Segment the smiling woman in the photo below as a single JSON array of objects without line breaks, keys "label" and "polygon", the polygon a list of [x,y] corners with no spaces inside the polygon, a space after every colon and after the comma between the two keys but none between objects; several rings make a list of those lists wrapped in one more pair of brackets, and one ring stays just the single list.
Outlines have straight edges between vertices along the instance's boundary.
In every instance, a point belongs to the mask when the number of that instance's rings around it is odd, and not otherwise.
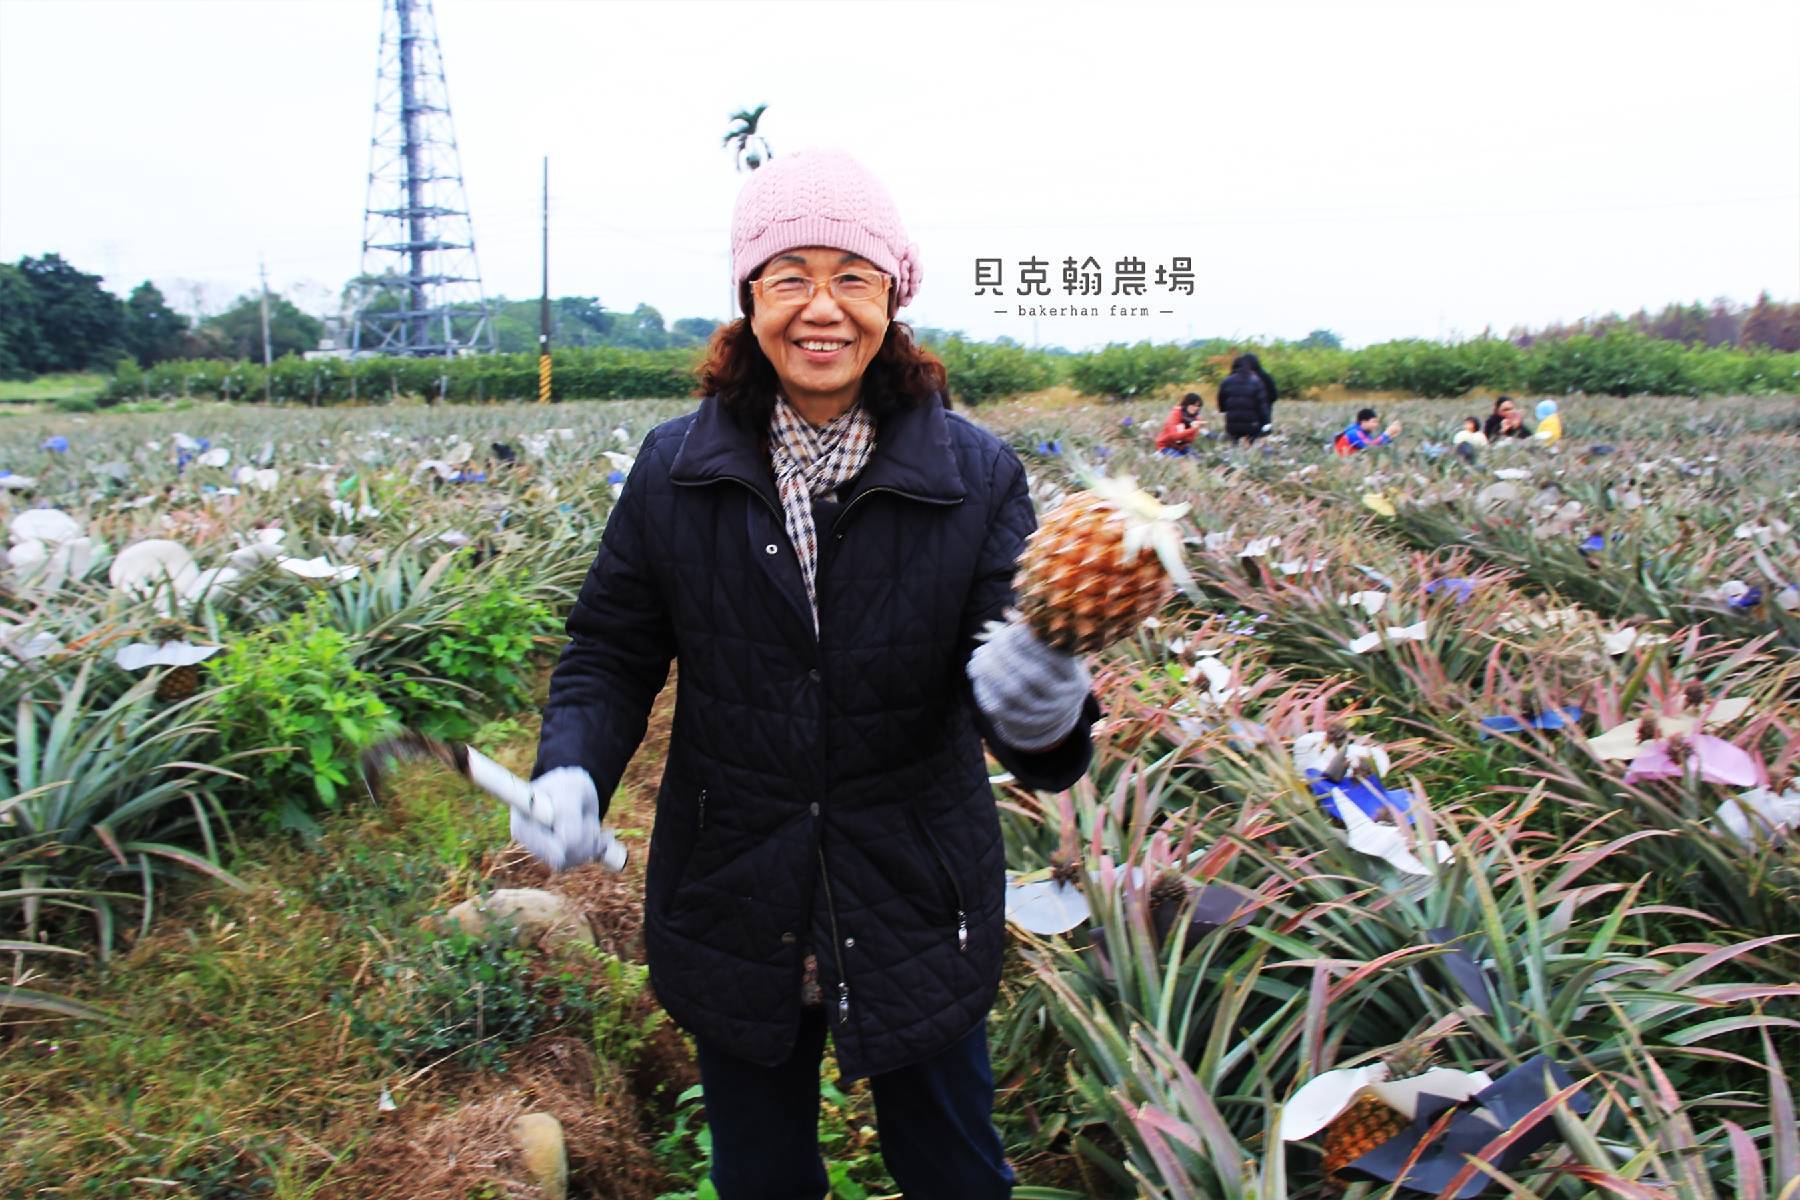
[{"label": "smiling woman", "polygon": [[808,246],[778,255],[761,269],[764,273],[752,279],[758,304],[750,319],[757,343],[773,365],[788,400],[812,425],[823,425],[848,410],[857,398],[863,375],[887,333],[889,317],[884,304],[890,278],[861,255]]},{"label": "smiling woman", "polygon": [[[734,218],[734,277],[744,318],[719,329],[700,372],[700,390],[753,429],[766,428],[779,393],[811,424],[822,426],[857,402],[877,423],[900,409],[945,402],[947,381],[941,362],[914,341],[910,327],[894,318],[916,293],[922,276],[917,245],[907,239],[886,189],[849,156],[835,152],[802,152],[761,168],[744,188]],[[826,202],[804,216],[795,216],[801,196]]]},{"label": "smiling woman", "polygon": [[647,714],[673,659],[679,661],[677,706],[647,864],[645,940],[651,982],[666,1011],[695,1038],[713,1152],[712,1180],[722,1199],[827,1192],[817,1139],[820,1061],[829,1035],[844,1079],[871,1078],[885,1165],[908,1196],[1008,1196],[1013,1178],[994,1127],[985,1020],[998,992],[1004,943],[1004,849],[981,742],[1026,786],[1061,791],[1086,771],[1097,710],[1084,666],[1013,619],[1005,637],[983,635],[1012,607],[1014,567],[1035,519],[1019,458],[995,435],[946,411],[944,368],[895,317],[919,287],[919,258],[885,189],[847,154],[803,151],[758,169],[740,195],[733,218],[733,275],[745,316],[715,333],[702,373],[699,408],[652,431],[637,458],[567,625],[570,638],[551,680],[534,779],[576,781],[575,829],[532,830],[528,844],[584,843],[644,734]]}]

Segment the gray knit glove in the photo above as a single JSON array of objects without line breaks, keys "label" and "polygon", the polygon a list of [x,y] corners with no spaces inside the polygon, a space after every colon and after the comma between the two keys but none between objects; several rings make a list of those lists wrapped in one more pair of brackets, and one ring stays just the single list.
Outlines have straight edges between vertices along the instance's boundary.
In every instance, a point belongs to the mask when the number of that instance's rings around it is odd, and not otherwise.
[{"label": "gray knit glove", "polygon": [[976,702],[1001,739],[1010,746],[1029,752],[1049,749],[1062,741],[1076,725],[1090,689],[1090,674],[1079,658],[1043,645],[1020,619],[1004,623],[990,621],[966,668]]}]

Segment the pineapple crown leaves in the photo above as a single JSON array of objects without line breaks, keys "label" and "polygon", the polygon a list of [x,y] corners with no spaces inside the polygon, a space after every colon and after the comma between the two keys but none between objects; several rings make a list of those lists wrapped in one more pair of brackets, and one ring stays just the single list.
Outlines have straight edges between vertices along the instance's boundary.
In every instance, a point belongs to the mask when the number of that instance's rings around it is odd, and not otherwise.
[{"label": "pineapple crown leaves", "polygon": [[1388,1079],[1401,1080],[1416,1077],[1437,1066],[1438,1058],[1434,1040],[1419,1038],[1400,1043],[1382,1057],[1388,1069]]},{"label": "pineapple crown leaves", "polygon": [[153,620],[148,626],[147,635],[150,640],[156,643],[183,641],[193,635],[205,632],[189,621],[166,615]]},{"label": "pineapple crown leaves", "polygon": [[1108,476],[1076,458],[1074,465],[1075,480],[1082,489],[1111,505],[1125,520],[1124,552],[1128,558],[1137,556],[1145,548],[1153,549],[1172,580],[1189,599],[1198,604],[1203,598],[1182,557],[1182,540],[1178,523],[1190,510],[1191,504],[1165,505],[1156,497],[1138,487],[1135,478],[1129,475]]}]

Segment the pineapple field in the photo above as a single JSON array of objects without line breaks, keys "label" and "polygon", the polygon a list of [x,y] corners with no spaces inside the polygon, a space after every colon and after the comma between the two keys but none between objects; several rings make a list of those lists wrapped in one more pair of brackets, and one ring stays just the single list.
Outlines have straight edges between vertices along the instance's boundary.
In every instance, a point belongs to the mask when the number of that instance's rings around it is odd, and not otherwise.
[{"label": "pineapple field", "polygon": [[[1085,402],[1060,389],[982,405],[972,415],[1019,451],[1044,525],[1020,601],[1045,638],[1087,652],[1102,710],[1092,770],[1067,793],[1033,794],[992,767],[1008,852],[1010,957],[991,1024],[999,1124],[1025,1200],[1490,1197],[1793,1200],[1800,1196],[1800,739],[1800,403],[1792,397],[1563,399],[1561,442],[1507,441],[1464,456],[1449,445],[1464,404],[1384,402],[1398,441],[1343,458],[1330,448],[1356,404],[1283,402],[1274,435],[1248,447],[1202,437],[1186,457],[1154,452],[1168,401]],[[690,1050],[648,993],[637,912],[672,687],[607,814],[632,855],[622,876],[593,864],[553,875],[507,839],[506,809],[437,764],[407,763],[371,792],[358,757],[400,729],[472,746],[516,772],[530,767],[546,673],[615,495],[645,432],[691,400],[299,410],[203,404],[0,420],[0,502],[10,539],[0,591],[0,917],[0,1195],[115,1197],[705,1198],[708,1147]],[[888,1197],[866,1085],[840,1092],[827,1063],[820,1135],[836,1197]],[[456,924],[456,906],[538,888],[567,903],[581,932],[554,946]],[[1109,592],[1085,576],[1096,498],[1131,509],[1144,568]],[[511,1132],[527,1112],[559,1122],[563,1176],[545,1177]],[[1099,611],[1076,620],[1049,593],[1093,594]]]}]

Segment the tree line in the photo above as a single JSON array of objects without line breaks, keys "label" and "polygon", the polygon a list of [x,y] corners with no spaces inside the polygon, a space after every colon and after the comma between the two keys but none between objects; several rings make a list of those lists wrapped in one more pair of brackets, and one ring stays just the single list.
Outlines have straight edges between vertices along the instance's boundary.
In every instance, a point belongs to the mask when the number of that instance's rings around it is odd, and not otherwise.
[{"label": "tree line", "polygon": [[[720,322],[705,318],[681,318],[666,326],[664,316],[655,307],[640,303],[630,312],[606,310],[596,296],[565,296],[551,299],[551,340],[554,348],[612,348],[650,350],[689,349],[705,345]],[[540,300],[513,300],[498,296],[488,302],[501,353],[536,353],[540,323]]]},{"label": "tree line", "polygon": [[[81,271],[55,252],[0,265],[0,378],[26,378],[42,374],[89,371],[112,374],[123,361],[144,369],[165,361],[262,360],[261,293],[245,293],[222,311],[196,320],[170,307],[162,291],[146,279],[123,300],[102,286],[102,276]],[[704,318],[680,318],[669,324],[657,309],[644,303],[629,312],[607,310],[594,295],[552,298],[552,344],[558,348],[688,349],[705,345],[719,322]],[[278,293],[269,294],[271,357],[278,358],[317,349],[328,332],[347,346],[348,330],[308,313]],[[495,297],[488,302],[499,350],[506,353],[536,352],[541,302]],[[344,290],[344,312],[349,313],[354,281]]]},{"label": "tree line", "polygon": [[[100,275],[83,272],[54,252],[38,257],[24,256],[15,264],[0,264],[0,378],[21,378],[50,373],[93,371],[112,374],[122,362],[142,367],[183,359],[260,359],[262,355],[261,298],[256,294],[245,295],[221,312],[197,323],[169,307],[162,292],[149,280],[139,283],[124,300],[103,288]],[[271,295],[269,305],[271,345],[275,355],[299,353],[318,346],[325,324],[282,297]]]},{"label": "tree line", "polygon": [[1745,306],[1720,297],[1707,306],[1697,302],[1685,305],[1670,303],[1654,316],[1645,308],[1629,315],[1613,314],[1567,323],[1554,323],[1539,330],[1514,328],[1508,338],[1520,347],[1582,335],[1602,335],[1618,329],[1689,346],[1728,347],[1800,352],[1800,303],[1778,303],[1764,290],[1753,305]]}]

